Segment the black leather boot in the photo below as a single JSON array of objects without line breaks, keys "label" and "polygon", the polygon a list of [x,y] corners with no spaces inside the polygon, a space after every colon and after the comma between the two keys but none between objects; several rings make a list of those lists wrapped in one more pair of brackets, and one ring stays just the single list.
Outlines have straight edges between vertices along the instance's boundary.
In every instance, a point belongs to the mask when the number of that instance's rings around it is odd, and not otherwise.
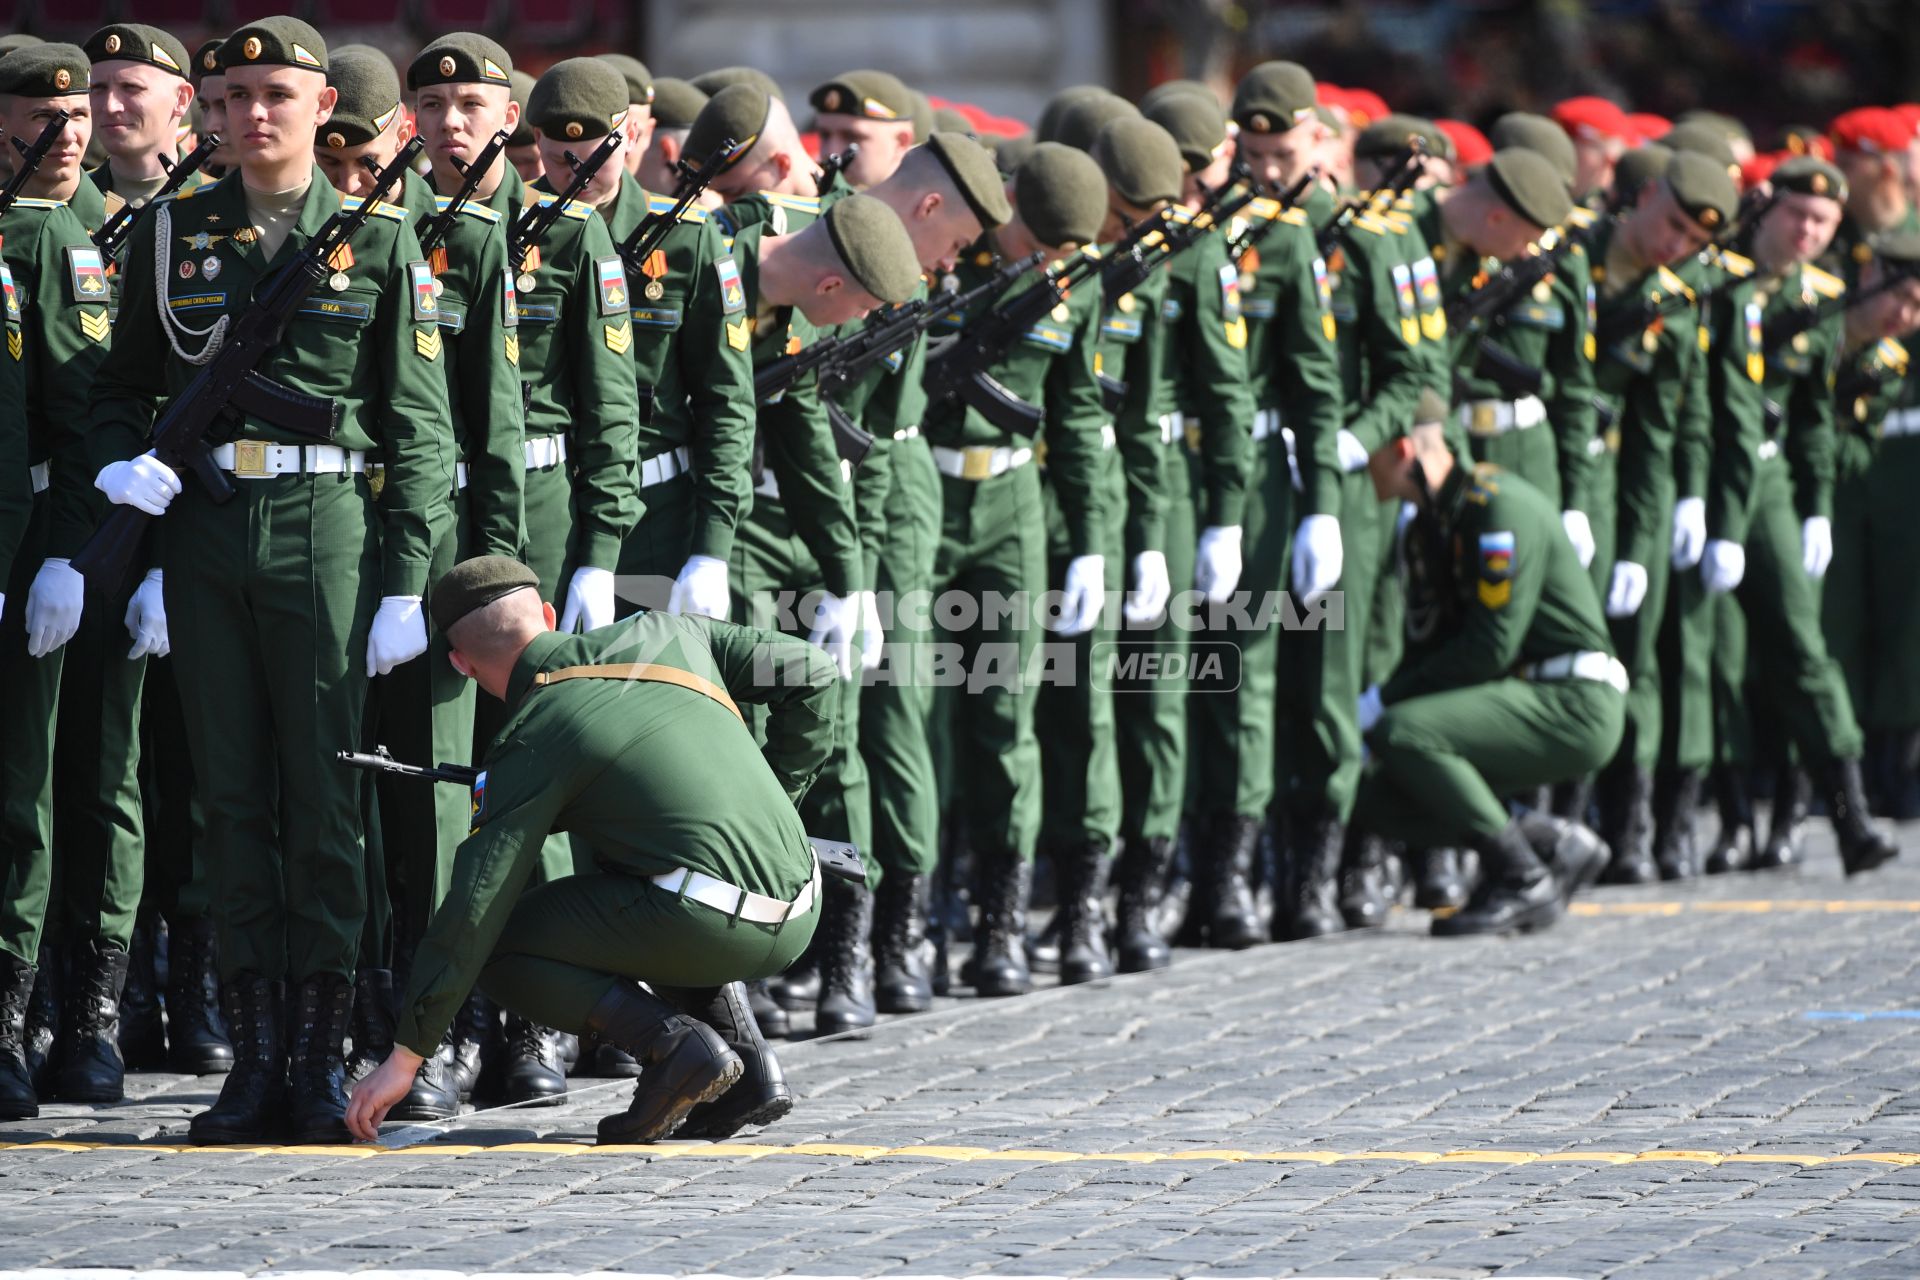
[{"label": "black leather boot", "polygon": [[1551,813],[1585,824],[1589,822],[1594,789],[1593,775],[1585,775],[1580,778],[1554,785]]},{"label": "black leather boot", "polygon": [[352,1020],[355,986],[345,975],[323,975],[307,978],[292,992],[289,1003],[288,1110],[291,1142],[298,1144],[347,1144],[353,1140],[345,1125],[346,1093],[345,1045]]},{"label": "black leather boot", "polygon": [[1812,782],[1805,771],[1789,763],[1781,766],[1776,778],[1772,812],[1766,841],[1756,852],[1752,863],[1754,870],[1768,870],[1784,868],[1804,861],[1803,836],[1811,800]]},{"label": "black leather boot", "polygon": [[459,1113],[460,1102],[455,1069],[455,1049],[454,1032],[451,1027],[432,1055],[424,1059],[407,1094],[390,1111],[387,1118],[395,1121],[424,1122],[448,1119]]},{"label": "black leather boot", "polygon": [[694,1106],[678,1132],[684,1137],[720,1140],[731,1136],[743,1128],[771,1124],[791,1112],[794,1100],[777,1057],[761,1035],[747,1002],[743,984],[734,983],[715,989],[702,990],[662,988],[658,992],[678,1008],[712,1027],[743,1063],[743,1074],[736,1084],[717,1099]]},{"label": "black leather boot", "polygon": [[980,912],[974,930],[974,949],[964,972],[979,997],[1021,996],[1031,991],[1032,981],[1026,955],[1027,914],[1032,866],[1012,849],[974,849],[977,883],[974,899]]},{"label": "black leather boot", "polygon": [[232,1069],[236,1058],[222,1014],[214,924],[210,917],[200,916],[171,920],[168,929],[168,969],[166,999],[169,1065],[176,1071],[196,1075],[224,1073]]},{"label": "black leather boot", "polygon": [[1517,821],[1510,821],[1497,836],[1473,838],[1471,845],[1480,856],[1482,880],[1468,904],[1457,912],[1432,922],[1432,935],[1441,937],[1507,933],[1545,928],[1557,921],[1565,909],[1566,895],[1547,865],[1539,858]]},{"label": "black leather boot", "polygon": [[720,1098],[743,1076],[744,1064],[715,1028],[698,1019],[682,1015],[672,1004],[632,982],[620,980],[597,1004],[589,1015],[587,1029],[603,1040],[620,1046],[642,1064],[643,1072],[628,1109],[600,1120],[597,1133],[601,1144],[652,1143],[673,1134],[696,1105]]},{"label": "black leather boot", "polygon": [[1338,904],[1338,879],[1345,843],[1345,827],[1335,819],[1321,812],[1295,814],[1291,826],[1293,841],[1284,854],[1286,892],[1276,905],[1272,937],[1280,942],[1325,936],[1343,931],[1346,925]]},{"label": "black leather boot", "polygon": [[127,952],[95,939],[72,948],[65,1003],[61,1022],[53,1096],[66,1102],[111,1103],[123,1101],[125,1068],[118,1044],[120,1002],[130,958]]},{"label": "black leather boot", "polygon": [[749,1007],[762,1034],[767,1037],[782,1038],[790,1034],[791,1028],[789,1014],[773,998],[767,981],[760,980],[746,984]]},{"label": "black leather boot", "polygon": [[1343,842],[1342,865],[1339,880],[1338,906],[1345,925],[1351,929],[1379,927],[1385,923],[1391,906],[1387,880],[1387,853],[1385,843],[1380,837],[1362,832],[1355,828],[1347,831]]},{"label": "black leather boot", "polygon": [[1442,847],[1421,849],[1415,856],[1415,873],[1414,906],[1425,910],[1456,909],[1464,905],[1470,897],[1470,887],[1462,866],[1461,852],[1456,848]]},{"label": "black leather boot", "polygon": [[1718,765],[1713,768],[1712,778],[1721,824],[1720,834],[1706,860],[1705,869],[1709,875],[1742,872],[1751,869],[1754,850],[1754,816],[1750,794],[1743,769],[1730,765]]},{"label": "black leather boot", "polygon": [[929,876],[893,870],[887,873],[874,893],[873,941],[876,960],[875,998],[878,1011],[894,1014],[923,1012],[931,1007],[934,949],[928,935],[928,910]]},{"label": "black leather boot", "polygon": [[1268,940],[1257,911],[1252,884],[1255,860],[1263,826],[1263,818],[1223,813],[1213,818],[1207,847],[1201,852],[1209,865],[1206,874],[1212,882],[1212,910],[1206,921],[1207,945],[1217,949],[1244,949]]},{"label": "black leather boot", "polygon": [[1886,815],[1899,823],[1920,819],[1920,730],[1898,730],[1888,732],[1889,754]]},{"label": "black leather boot", "polygon": [[57,1033],[64,1001],[69,949],[65,946],[43,942],[39,951],[36,975],[26,1016],[24,1039],[24,1060],[36,1090],[42,1096],[51,1097],[57,1060]]},{"label": "black leather boot", "polygon": [[214,1106],[190,1119],[189,1140],[198,1145],[262,1143],[277,1139],[286,1119],[287,1061],[281,986],[251,972],[242,972],[223,982],[222,1005],[235,1057]]},{"label": "black leather boot", "polygon": [[1609,861],[1609,851],[1597,833],[1582,823],[1556,815],[1535,811],[1523,813],[1517,820],[1521,832],[1536,856],[1551,872],[1560,889],[1563,902],[1570,902],[1574,896],[1600,879]]},{"label": "black leather boot", "polygon": [[451,1036],[450,1082],[460,1102],[470,1101],[488,1062],[495,1057],[500,1036],[500,1020],[498,1007],[475,991],[464,1002],[456,1018]]},{"label": "black leather boot", "polygon": [[167,1063],[167,1039],[161,1004],[155,963],[159,932],[151,920],[139,920],[136,924],[129,948],[128,974],[121,996],[118,1033],[120,1054],[127,1071],[146,1071],[162,1069]]},{"label": "black leather boot", "polygon": [[822,942],[817,932],[816,937],[799,959],[784,972],[768,980],[768,988],[774,999],[784,1010],[799,1011],[813,1007],[819,998],[820,978],[818,953]]},{"label": "black leather boot", "polygon": [[1123,841],[1116,860],[1117,898],[1117,926],[1115,942],[1119,972],[1130,973],[1162,968],[1170,963],[1170,949],[1159,925],[1158,913],[1174,851],[1174,841],[1169,837]]},{"label": "black leather boot", "polygon": [[1648,770],[1626,763],[1616,763],[1603,772],[1598,782],[1599,808],[1602,825],[1598,832],[1610,851],[1610,860],[1601,878],[1609,884],[1649,884],[1661,878],[1653,853],[1652,776]]},{"label": "black leather boot", "polygon": [[558,1105],[563,1101],[567,1090],[559,1033],[510,1013],[506,1017],[505,1039],[500,1068],[500,1092],[505,1102],[539,1106]]},{"label": "black leather boot", "polygon": [[1654,859],[1663,880],[1674,881],[1693,878],[1701,875],[1701,859],[1698,848],[1696,824],[1702,773],[1697,769],[1661,770],[1655,777],[1655,834]]},{"label": "black leather boot", "polygon": [[1845,873],[1850,876],[1872,869],[1899,856],[1899,847],[1875,827],[1869,819],[1858,758],[1830,761],[1821,771],[1822,792],[1833,827]]},{"label": "black leather boot", "polygon": [[577,1061],[568,1068],[569,1078],[615,1079],[620,1078],[635,1078],[642,1072],[639,1064],[627,1053],[616,1046],[601,1042],[589,1035],[579,1039],[579,1053]]},{"label": "black leather boot", "polygon": [[391,969],[359,969],[354,978],[355,997],[350,1028],[351,1050],[346,1060],[347,1079],[355,1082],[367,1075],[388,1057],[394,1046],[394,1037],[397,1021],[397,999],[394,974]]},{"label": "black leather boot", "polygon": [[0,950],[0,1120],[35,1119],[38,1115],[37,1097],[25,1059],[25,1028],[27,1011],[35,981],[36,967],[7,952]]},{"label": "black leather boot", "polygon": [[873,896],[867,888],[829,876],[823,884],[824,896],[820,932],[825,935],[816,949],[819,955],[820,993],[816,1006],[814,1035],[828,1035],[872,1027],[876,1017],[872,947]]},{"label": "black leather boot", "polygon": [[1107,940],[1108,928],[1105,903],[1110,842],[1102,837],[1057,850],[1055,855],[1064,861],[1060,884],[1061,955],[1059,967],[1060,985],[1073,985],[1110,977],[1114,971]]}]

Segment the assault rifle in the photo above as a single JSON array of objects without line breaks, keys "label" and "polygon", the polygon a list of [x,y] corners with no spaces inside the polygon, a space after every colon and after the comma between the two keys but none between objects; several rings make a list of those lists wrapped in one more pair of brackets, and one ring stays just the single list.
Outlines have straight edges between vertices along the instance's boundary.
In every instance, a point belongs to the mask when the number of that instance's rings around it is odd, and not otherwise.
[{"label": "assault rifle", "polygon": [[462,175],[462,182],[445,207],[426,223],[419,237],[422,250],[429,254],[443,243],[451,233],[461,210],[470,200],[508,143],[509,135],[505,130],[497,132],[470,164],[463,164],[456,158],[452,161]]},{"label": "assault rifle", "polygon": [[164,155],[159,157],[160,164],[167,169],[167,179],[153,197],[139,205],[128,202],[112,215],[91,238],[105,260],[115,260],[131,235],[142,213],[152,208],[159,200],[174,195],[194,173],[204,166],[222,142],[217,134],[207,134],[194,149],[176,163]]},{"label": "assault rifle", "polygon": [[685,213],[720,174],[734,151],[735,141],[729,138],[722,141],[697,170],[683,159],[677,165],[680,178],[675,190],[674,203],[666,210],[650,211],[617,248],[629,276],[641,273],[647,260]]},{"label": "assault rifle", "polygon": [[70,112],[59,110],[52,114],[33,144],[22,143],[16,135],[11,140],[22,156],[11,178],[0,191],[0,214],[4,214],[21,195],[52,145],[71,118]]},{"label": "assault rifle", "polygon": [[583,162],[569,150],[564,157],[573,169],[573,177],[552,201],[529,204],[514,221],[508,232],[509,261],[517,273],[524,270],[527,256],[562,215],[569,202],[577,198],[596,174],[610,159],[619,146],[623,135],[617,130],[606,136]]},{"label": "assault rifle", "polygon": [[[1228,243],[1228,260],[1237,263],[1249,249],[1255,249],[1281,220],[1277,217],[1265,220],[1257,225],[1250,224],[1241,236]],[[1320,176],[1321,170],[1315,165],[1289,188],[1273,197],[1283,211],[1297,206]]]},{"label": "assault rifle", "polygon": [[1316,234],[1317,248],[1321,257],[1329,257],[1355,218],[1378,207],[1382,202],[1382,195],[1389,202],[1409,190],[1424,170],[1426,151],[1424,140],[1414,136],[1397,155],[1381,185],[1365,197],[1346,203],[1335,217]]}]

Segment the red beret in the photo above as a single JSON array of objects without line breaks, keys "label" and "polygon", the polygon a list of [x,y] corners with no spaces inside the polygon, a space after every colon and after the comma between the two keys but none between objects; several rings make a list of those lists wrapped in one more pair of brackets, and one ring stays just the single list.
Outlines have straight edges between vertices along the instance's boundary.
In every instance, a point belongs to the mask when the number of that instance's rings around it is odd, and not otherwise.
[{"label": "red beret", "polygon": [[1654,141],[1664,137],[1673,128],[1672,121],[1655,113],[1630,113],[1626,117],[1627,126],[1632,132],[1634,138],[1643,141]]},{"label": "red beret", "polygon": [[1895,111],[1884,107],[1862,107],[1847,112],[1835,118],[1828,128],[1837,151],[1882,154],[1903,151],[1915,137],[1915,125]]},{"label": "red beret", "polygon": [[1794,156],[1793,152],[1785,150],[1758,153],[1741,166],[1740,177],[1742,189],[1749,189],[1766,181],[1780,164]]},{"label": "red beret", "polygon": [[1388,106],[1378,93],[1362,88],[1352,88],[1345,91],[1345,105],[1355,129],[1364,129],[1368,124],[1382,119],[1389,114]]},{"label": "red beret", "polygon": [[1607,99],[1595,96],[1583,96],[1563,100],[1552,108],[1550,117],[1572,137],[1632,139],[1635,135],[1627,115],[1618,105]]},{"label": "red beret", "polygon": [[1477,167],[1491,158],[1494,149],[1484,134],[1474,126],[1466,122],[1452,119],[1437,119],[1433,122],[1453,143],[1456,167],[1461,170]]}]

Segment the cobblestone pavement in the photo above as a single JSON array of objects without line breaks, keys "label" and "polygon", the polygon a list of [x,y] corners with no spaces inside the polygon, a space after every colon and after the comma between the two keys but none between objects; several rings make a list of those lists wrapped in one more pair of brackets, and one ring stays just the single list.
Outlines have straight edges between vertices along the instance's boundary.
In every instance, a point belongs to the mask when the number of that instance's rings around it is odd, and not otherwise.
[{"label": "cobblestone pavement", "polygon": [[885,1024],[863,1040],[794,1043],[780,1050],[804,1097],[792,1118],[729,1144],[592,1149],[594,1119],[624,1104],[628,1084],[593,1083],[562,1108],[472,1115],[438,1131],[395,1129],[385,1149],[199,1151],[172,1147],[218,1081],[139,1076],[137,1101],[105,1110],[49,1106],[41,1120],[1,1126],[0,1201],[0,1268],[166,1268],[239,1272],[389,1268],[548,1273],[1182,1276],[1920,1276],[1920,864],[1843,882],[1819,822],[1813,865],[1801,873],[1594,893],[1554,932],[1517,940],[1431,941],[1420,914],[1400,913],[1386,932],[1226,954],[1181,954],[1172,970],[1002,1002],[965,1002]]}]

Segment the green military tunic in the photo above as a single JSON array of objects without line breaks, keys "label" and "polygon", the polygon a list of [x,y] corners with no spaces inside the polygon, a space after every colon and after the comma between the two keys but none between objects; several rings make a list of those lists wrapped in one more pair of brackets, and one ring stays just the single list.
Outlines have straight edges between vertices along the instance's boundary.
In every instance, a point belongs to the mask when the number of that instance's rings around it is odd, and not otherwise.
[{"label": "green military tunic", "polygon": [[[646,612],[585,636],[538,635],[515,664],[506,700],[511,711],[472,791],[472,833],[455,854],[452,885],[418,948],[395,1039],[424,1056],[433,1051],[476,981],[508,1008],[539,1025],[579,1032],[593,1007],[619,977],[673,986],[706,987],[778,974],[803,951],[818,917],[818,876],[795,805],[828,755],[834,735],[837,673],[822,653],[778,634],[695,617]],[[652,879],[684,870],[789,902],[812,884],[814,905],[779,926],[739,921]],[[536,684],[545,674],[606,663],[651,663],[694,674],[766,713],[765,747],[760,749],[735,713],[705,693],[673,683],[583,677]],[[564,830],[591,859],[591,869],[524,893],[546,836]]]},{"label": "green military tunic", "polygon": [[[353,971],[366,907],[361,822],[355,779],[330,761],[340,744],[361,742],[368,629],[381,596],[424,596],[435,548],[451,529],[455,457],[433,280],[403,207],[382,205],[336,259],[333,277],[302,304],[260,372],[294,390],[335,401],[341,417],[329,456],[312,451],[305,438],[265,420],[247,417],[227,459],[237,496],[220,505],[193,479],[157,526],[171,634],[217,888],[223,969],[298,980]],[[265,259],[237,174],[181,195],[143,222],[130,249],[114,346],[94,382],[90,440],[100,461],[130,457],[143,450],[157,404],[185,389],[222,320],[245,311],[259,282],[314,235],[345,201],[315,167],[298,217],[273,261]],[[381,467],[377,504],[369,474],[352,469],[354,454]],[[301,470],[273,473],[273,460],[298,458]]]},{"label": "green military tunic", "polygon": [[1613,657],[1597,594],[1561,526],[1558,507],[1524,480],[1485,464],[1455,467],[1408,529],[1402,544],[1407,586],[1407,650],[1401,666],[1379,691],[1384,713],[1366,736],[1371,754],[1355,816],[1382,834],[1428,847],[1497,836],[1511,819],[1503,798],[1584,775],[1609,759],[1618,747],[1624,715],[1624,672]]}]

